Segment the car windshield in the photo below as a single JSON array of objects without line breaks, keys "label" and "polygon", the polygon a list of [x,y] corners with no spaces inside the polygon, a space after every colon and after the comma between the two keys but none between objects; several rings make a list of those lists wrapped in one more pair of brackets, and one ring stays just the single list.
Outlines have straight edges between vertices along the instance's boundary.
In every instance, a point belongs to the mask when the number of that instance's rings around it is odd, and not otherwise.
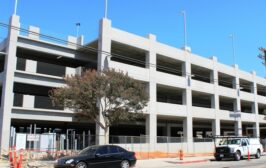
[{"label": "car windshield", "polygon": [[241,141],[240,139],[228,139],[224,140],[221,142],[219,143],[222,145],[240,145]]},{"label": "car windshield", "polygon": [[95,152],[97,149],[97,147],[91,146],[93,147],[88,147],[79,152],[79,155],[91,155],[95,154]]}]

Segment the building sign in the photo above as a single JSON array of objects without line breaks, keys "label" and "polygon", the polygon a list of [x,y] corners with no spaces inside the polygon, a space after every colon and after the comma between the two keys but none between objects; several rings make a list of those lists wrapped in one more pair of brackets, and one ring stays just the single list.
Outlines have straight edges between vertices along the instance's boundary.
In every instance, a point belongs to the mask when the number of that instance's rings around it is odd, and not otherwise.
[{"label": "building sign", "polygon": [[27,141],[39,141],[40,136],[35,134],[28,134],[27,137]]},{"label": "building sign", "polygon": [[232,112],[228,115],[230,115],[230,117],[235,118],[240,118],[241,116],[241,112]]}]

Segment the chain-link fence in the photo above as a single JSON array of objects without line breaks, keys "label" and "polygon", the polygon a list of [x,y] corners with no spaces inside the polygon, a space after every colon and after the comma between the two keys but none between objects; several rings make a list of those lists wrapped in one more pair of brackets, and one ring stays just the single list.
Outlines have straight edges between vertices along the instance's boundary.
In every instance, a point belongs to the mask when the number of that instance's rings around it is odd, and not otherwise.
[{"label": "chain-link fence", "polygon": [[[142,135],[144,136],[109,136],[107,141],[101,141],[109,144],[113,144],[121,146],[131,151],[135,151],[137,155],[141,158],[164,157],[177,156],[180,150],[184,151],[188,155],[200,154],[205,153],[209,154],[214,152],[214,146],[213,139],[209,138],[199,138],[189,139],[181,137],[173,137],[159,136],[151,138],[148,136]],[[88,146],[96,145],[96,135],[84,134],[76,134],[72,131],[71,133],[65,134],[48,133],[42,134],[27,134],[17,133],[11,140],[11,145],[16,147],[17,150],[25,150],[34,153],[44,154],[48,157],[56,157],[66,155],[71,155],[83,149]],[[100,139],[104,139],[104,136],[97,136]]]},{"label": "chain-link fence", "polygon": [[[113,144],[118,145],[128,150],[136,152],[137,158],[144,158],[167,157],[178,157],[180,150],[182,150],[185,154],[185,156],[206,155],[212,155],[215,151],[215,144],[212,138],[197,138],[189,139],[182,137],[169,137],[163,136],[151,137],[144,135],[140,136],[109,136],[107,141],[101,141],[109,144]],[[17,133],[10,139],[11,146],[15,146],[16,150],[20,150],[28,152],[27,158],[32,159],[36,158],[46,160],[50,160],[55,159],[62,156],[71,155],[75,154],[86,147],[91,146],[97,144],[95,135],[87,134],[77,134],[73,133],[63,134],[50,133],[38,134],[29,134]],[[265,150],[266,147],[266,140],[261,138],[261,142]],[[96,136],[100,139],[104,139],[104,136]]]}]

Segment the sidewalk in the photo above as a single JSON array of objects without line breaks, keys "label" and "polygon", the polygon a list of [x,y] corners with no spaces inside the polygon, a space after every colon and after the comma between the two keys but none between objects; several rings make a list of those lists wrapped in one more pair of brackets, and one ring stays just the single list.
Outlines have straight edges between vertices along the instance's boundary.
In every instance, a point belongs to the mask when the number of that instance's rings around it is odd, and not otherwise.
[{"label": "sidewalk", "polygon": [[177,164],[180,165],[184,164],[188,164],[199,163],[208,162],[212,159],[214,159],[214,157],[212,156],[204,156],[202,157],[186,157],[182,160],[179,160],[179,158],[164,158],[156,159],[142,160],[138,160],[136,166],[136,168],[158,168],[165,167],[169,166],[169,167]]},{"label": "sidewalk", "polygon": [[[182,164],[190,164],[202,162],[207,162],[211,159],[213,159],[213,157],[211,156],[207,156],[205,157],[185,157],[184,160],[180,160],[177,158],[161,158],[157,159],[139,160],[137,161],[136,168],[159,168],[163,167],[172,166],[177,164],[181,165]],[[9,162],[7,160],[4,160],[0,161],[0,168],[10,168]],[[43,161],[42,164],[39,162],[36,162],[37,165],[34,166],[38,166],[43,167],[49,168],[53,167],[53,165],[52,163],[48,164],[48,162],[44,162],[47,164],[46,167]],[[41,164],[41,166],[39,165]]]},{"label": "sidewalk", "polygon": [[0,167],[3,168],[10,168],[10,165],[8,160],[0,160]]}]

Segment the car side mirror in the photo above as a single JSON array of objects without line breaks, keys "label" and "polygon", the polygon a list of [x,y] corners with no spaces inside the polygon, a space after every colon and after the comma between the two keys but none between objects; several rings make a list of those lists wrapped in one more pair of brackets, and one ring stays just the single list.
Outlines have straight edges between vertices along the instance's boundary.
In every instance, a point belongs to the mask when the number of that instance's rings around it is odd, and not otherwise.
[{"label": "car side mirror", "polygon": [[100,157],[102,155],[100,153],[96,153],[95,156],[96,157]]}]

